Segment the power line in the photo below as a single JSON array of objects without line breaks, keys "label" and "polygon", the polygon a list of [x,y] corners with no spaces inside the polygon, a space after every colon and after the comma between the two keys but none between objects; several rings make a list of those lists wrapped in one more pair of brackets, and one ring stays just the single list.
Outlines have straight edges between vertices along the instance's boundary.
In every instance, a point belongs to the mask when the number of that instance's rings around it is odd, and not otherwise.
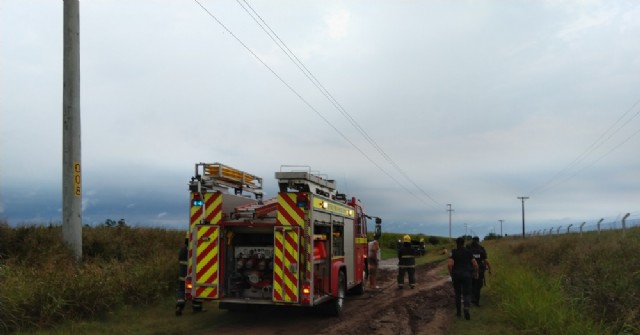
[{"label": "power line", "polygon": [[299,93],[280,76],[243,42],[212,13],[197,0],[194,0],[201,8],[225,30],[253,56],[279,80],[284,85],[306,105],[313,111],[328,125],[365,157],[369,161],[408,193],[420,201],[424,201],[416,195],[402,184],[394,177],[385,170],[378,164],[336,127],[314,107]]},{"label": "power line", "polygon": [[[636,132],[618,144],[603,155],[567,177],[567,173],[572,169],[576,168],[578,164],[582,162],[604,144],[617,134],[635,118],[640,114],[640,109],[632,116],[614,130],[613,129],[640,103],[640,98],[635,103],[612,124],[606,131],[601,134],[595,142],[594,142],[570,163],[558,172],[555,175],[542,185],[535,188],[530,192],[532,194],[544,191],[554,187],[554,182],[556,186],[576,176],[576,175],[590,167],[630,140],[630,139],[638,134],[640,130]],[[566,177],[559,180],[563,175]]]},{"label": "power line", "polygon": [[420,192],[437,205],[442,206],[439,202],[434,199],[407,175],[401,168],[378,144],[359,124],[334,97],[321,83],[277,34],[246,0],[241,0],[246,4],[246,8],[239,0],[235,0],[243,8],[270,38],[287,56],[309,80],[350,123],[372,146],[377,152]]}]

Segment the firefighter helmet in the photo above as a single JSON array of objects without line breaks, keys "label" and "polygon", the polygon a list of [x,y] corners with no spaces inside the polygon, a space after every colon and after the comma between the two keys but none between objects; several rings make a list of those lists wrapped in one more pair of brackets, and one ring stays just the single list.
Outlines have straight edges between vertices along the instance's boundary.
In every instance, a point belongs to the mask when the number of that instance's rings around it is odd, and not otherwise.
[{"label": "firefighter helmet", "polygon": [[408,243],[412,242],[411,241],[411,237],[407,234],[403,236],[403,242]]}]

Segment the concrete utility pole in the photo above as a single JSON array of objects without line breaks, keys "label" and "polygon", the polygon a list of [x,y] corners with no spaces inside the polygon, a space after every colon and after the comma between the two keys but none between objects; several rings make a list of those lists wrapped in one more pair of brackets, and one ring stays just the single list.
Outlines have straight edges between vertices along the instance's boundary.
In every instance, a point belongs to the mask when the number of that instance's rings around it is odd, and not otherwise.
[{"label": "concrete utility pole", "polygon": [[523,197],[518,197],[518,199],[521,199],[522,203],[522,237],[525,238],[525,210],[524,203],[526,199],[529,199],[529,197],[521,196]]},{"label": "concrete utility pole", "polygon": [[447,210],[449,213],[449,236],[450,240],[452,238],[451,225],[451,212],[455,211],[451,208],[451,204],[447,204],[448,208]]},{"label": "concrete utility pole", "polygon": [[64,0],[63,7],[63,127],[63,165],[62,169],[63,189],[63,206],[62,211],[63,239],[72,249],[77,260],[82,259],[82,199],[81,176],[81,132],[80,109],[80,65],[79,28],[79,0]]},{"label": "concrete utility pole", "polygon": [[501,237],[505,236],[503,234],[502,225],[504,220],[500,219],[502,220],[498,220],[500,223],[500,229],[501,235],[500,233]]}]

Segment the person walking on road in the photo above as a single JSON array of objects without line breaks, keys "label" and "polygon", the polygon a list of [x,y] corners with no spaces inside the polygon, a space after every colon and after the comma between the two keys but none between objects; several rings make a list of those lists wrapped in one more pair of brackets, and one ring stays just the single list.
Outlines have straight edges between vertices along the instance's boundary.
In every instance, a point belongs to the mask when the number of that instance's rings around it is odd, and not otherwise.
[{"label": "person walking on road", "polygon": [[375,236],[373,240],[368,243],[368,253],[367,258],[369,286],[370,289],[378,289],[379,287],[376,282],[377,272],[379,264],[380,258],[380,254],[379,237]]},{"label": "person walking on road", "polygon": [[455,303],[457,316],[461,316],[462,304],[464,307],[464,316],[466,320],[470,320],[470,314],[469,310],[470,306],[471,284],[472,278],[477,278],[478,274],[478,265],[470,250],[466,249],[464,244],[465,242],[464,238],[460,237],[456,239],[456,249],[452,250],[451,256],[448,261],[448,270],[451,277],[455,295]]},{"label": "person walking on road", "polygon": [[479,307],[480,294],[481,290],[484,285],[485,281],[485,271],[488,271],[491,275],[491,266],[485,249],[481,244],[480,246],[479,237],[475,236],[472,241],[467,247],[472,253],[478,265],[479,269],[478,277],[473,279],[472,280],[472,284],[471,303]]},{"label": "person walking on road", "polygon": [[411,245],[411,239],[409,235],[404,235],[402,245],[398,251],[399,266],[397,282],[398,288],[401,289],[404,287],[404,282],[405,272],[408,276],[409,285],[412,290],[415,286],[415,254],[414,250]]}]

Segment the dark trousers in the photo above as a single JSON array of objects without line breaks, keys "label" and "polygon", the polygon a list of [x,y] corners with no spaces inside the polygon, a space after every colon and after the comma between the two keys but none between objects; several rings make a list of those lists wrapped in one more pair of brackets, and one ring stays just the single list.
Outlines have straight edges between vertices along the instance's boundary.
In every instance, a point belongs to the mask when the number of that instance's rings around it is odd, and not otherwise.
[{"label": "dark trousers", "polygon": [[453,275],[452,278],[453,288],[454,286],[456,309],[459,314],[461,310],[461,304],[463,304],[465,309],[468,309],[470,306],[471,284],[472,279],[470,276],[462,275]]},{"label": "dark trousers", "polygon": [[176,297],[177,305],[181,305],[184,306],[185,298],[185,283],[184,281],[179,279],[177,282],[176,291]]},{"label": "dark trousers", "polygon": [[480,271],[478,279],[472,279],[472,284],[471,302],[477,305],[479,305],[480,295],[481,290],[484,285],[484,272]]},{"label": "dark trousers", "polygon": [[404,282],[405,272],[407,273],[408,277],[409,283],[411,286],[415,285],[415,267],[404,267],[400,266],[399,268],[397,280],[398,286],[403,286]]}]

